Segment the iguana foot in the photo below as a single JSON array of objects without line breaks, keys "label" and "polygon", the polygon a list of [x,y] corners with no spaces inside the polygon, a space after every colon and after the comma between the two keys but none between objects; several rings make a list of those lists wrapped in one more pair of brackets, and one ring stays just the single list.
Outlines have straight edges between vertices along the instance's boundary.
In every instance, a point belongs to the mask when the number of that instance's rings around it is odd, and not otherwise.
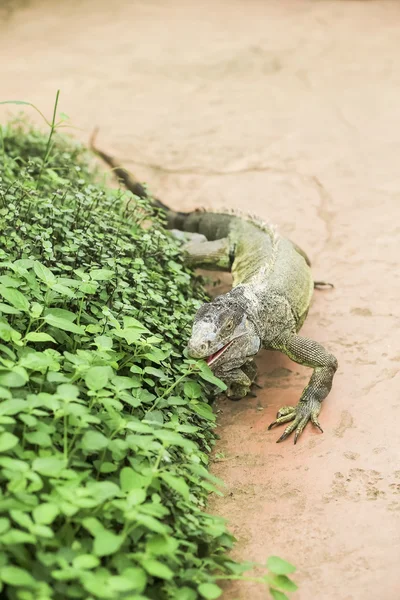
[{"label": "iguana foot", "polygon": [[295,406],[285,406],[280,409],[277,414],[277,419],[267,427],[269,430],[276,425],[291,422],[286,428],[281,436],[277,441],[277,443],[284,441],[293,431],[295,431],[294,444],[296,444],[298,438],[303,431],[309,420],[323,433],[323,431],[318,420],[321,404],[318,400],[311,399],[301,401]]},{"label": "iguana foot", "polygon": [[246,396],[251,395],[250,386],[245,384],[233,383],[228,388],[225,393],[228,398],[235,401],[240,400]]}]

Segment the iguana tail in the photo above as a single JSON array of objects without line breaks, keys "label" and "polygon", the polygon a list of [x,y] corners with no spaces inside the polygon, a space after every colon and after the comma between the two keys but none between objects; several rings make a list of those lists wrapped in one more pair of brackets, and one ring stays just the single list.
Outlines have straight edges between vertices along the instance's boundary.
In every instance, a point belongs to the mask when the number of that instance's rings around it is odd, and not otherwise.
[{"label": "iguana tail", "polygon": [[97,127],[93,132],[89,142],[89,145],[92,151],[98,155],[106,164],[110,166],[114,173],[123,183],[125,187],[135,195],[141,198],[149,198],[153,206],[164,211],[167,217],[167,225],[169,229],[179,229],[182,222],[189,213],[175,212],[157,198],[150,197],[146,189],[130,172],[120,165],[118,163],[115,158],[99,149],[95,146],[95,141],[98,131]]}]

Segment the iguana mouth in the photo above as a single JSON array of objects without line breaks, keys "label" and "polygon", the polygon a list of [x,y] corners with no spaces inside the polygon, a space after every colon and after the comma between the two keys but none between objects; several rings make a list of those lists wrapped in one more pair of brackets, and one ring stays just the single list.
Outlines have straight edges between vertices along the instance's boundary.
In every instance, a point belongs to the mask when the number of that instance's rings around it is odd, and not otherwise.
[{"label": "iguana mouth", "polygon": [[216,359],[222,355],[233,342],[234,340],[229,341],[229,342],[216,352],[207,357],[206,360],[207,364],[210,365],[215,362]]}]

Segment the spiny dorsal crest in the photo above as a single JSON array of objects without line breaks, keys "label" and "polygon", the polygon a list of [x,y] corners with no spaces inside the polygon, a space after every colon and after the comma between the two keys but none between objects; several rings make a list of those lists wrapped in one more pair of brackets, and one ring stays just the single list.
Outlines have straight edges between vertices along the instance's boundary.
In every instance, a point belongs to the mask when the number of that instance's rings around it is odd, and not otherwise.
[{"label": "spiny dorsal crest", "polygon": [[235,216],[248,222],[254,225],[263,232],[268,233],[271,237],[274,247],[278,244],[280,236],[276,225],[265,221],[257,215],[244,212],[238,209],[224,208],[216,208],[218,209],[201,207],[196,209],[195,212],[200,212],[220,214],[224,214],[228,215]]}]

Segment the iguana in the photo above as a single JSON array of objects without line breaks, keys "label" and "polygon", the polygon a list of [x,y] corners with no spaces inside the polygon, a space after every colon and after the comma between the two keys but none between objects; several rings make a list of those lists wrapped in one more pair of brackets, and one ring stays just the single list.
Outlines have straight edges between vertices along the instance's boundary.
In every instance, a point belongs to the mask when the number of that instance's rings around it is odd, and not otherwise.
[{"label": "iguana", "polygon": [[[280,409],[275,420],[269,427],[290,422],[277,442],[283,441],[295,430],[294,444],[309,420],[322,432],[318,419],[322,402],[331,390],[333,378],[338,366],[337,359],[314,340],[297,335],[308,313],[314,287],[331,284],[313,281],[308,257],[296,244],[278,234],[274,227],[254,218],[202,211],[186,213],[172,211],[156,199],[154,204],[167,212],[168,228],[189,234],[189,241],[183,246],[187,261],[191,266],[231,271],[234,285],[230,291],[201,306],[195,316],[188,348],[189,356],[206,360],[212,370],[227,386],[227,397],[239,399],[247,395],[255,379],[257,370],[254,359],[260,348],[281,351],[297,363],[313,369],[313,373],[296,406],[285,406]],[[92,149],[110,166],[130,191],[139,196],[147,196],[146,189],[111,157],[96,148],[92,140]]]}]

